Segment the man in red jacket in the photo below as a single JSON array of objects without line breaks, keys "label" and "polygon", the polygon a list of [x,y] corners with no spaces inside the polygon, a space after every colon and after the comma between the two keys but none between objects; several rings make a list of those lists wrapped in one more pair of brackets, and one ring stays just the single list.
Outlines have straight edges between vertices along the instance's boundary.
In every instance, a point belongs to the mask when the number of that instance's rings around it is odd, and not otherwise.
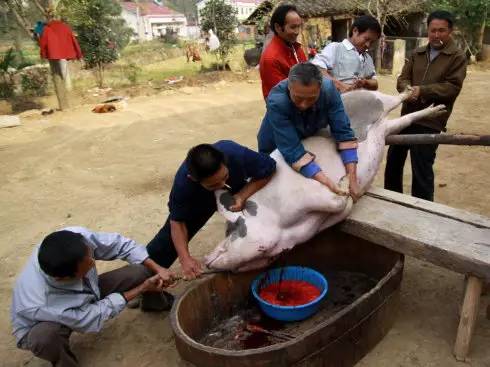
[{"label": "man in red jacket", "polygon": [[307,61],[306,55],[297,41],[302,25],[302,20],[295,6],[291,5],[280,5],[274,12],[271,17],[270,26],[274,33],[274,36],[263,52],[260,61],[260,74],[262,82],[262,89],[265,100],[271,89],[278,83],[288,77],[290,68],[296,64]]},{"label": "man in red jacket", "polygon": [[59,60],[63,59],[70,60],[82,58],[82,53],[79,45],[69,26],[63,22],[58,20],[53,20],[46,24],[43,29],[39,39],[41,56],[42,58],[50,60]]}]

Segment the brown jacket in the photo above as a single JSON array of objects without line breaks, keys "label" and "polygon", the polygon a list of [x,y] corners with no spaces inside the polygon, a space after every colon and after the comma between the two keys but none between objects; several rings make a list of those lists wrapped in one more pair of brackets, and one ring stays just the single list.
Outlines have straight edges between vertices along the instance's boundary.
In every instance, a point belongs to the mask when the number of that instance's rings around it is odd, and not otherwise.
[{"label": "brown jacket", "polygon": [[455,42],[451,39],[436,58],[429,62],[429,46],[424,46],[416,49],[411,56],[406,62],[400,75],[397,80],[397,91],[402,92],[409,86],[420,86],[420,98],[415,102],[404,102],[402,109],[402,115],[420,110],[432,104],[442,104],[446,105],[447,112],[441,116],[427,118],[416,123],[440,131],[446,131],[445,127],[452,110],[455,101],[460,92],[464,80],[466,76],[466,66],[467,64],[465,54],[456,46]]}]

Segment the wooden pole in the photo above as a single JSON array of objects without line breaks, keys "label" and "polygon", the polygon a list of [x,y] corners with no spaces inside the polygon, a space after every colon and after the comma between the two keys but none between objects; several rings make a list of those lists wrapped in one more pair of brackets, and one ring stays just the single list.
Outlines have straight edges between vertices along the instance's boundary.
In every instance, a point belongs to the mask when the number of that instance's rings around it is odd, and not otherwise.
[{"label": "wooden pole", "polygon": [[54,85],[59,105],[59,110],[65,110],[69,108],[69,102],[64,80],[63,75],[62,68],[60,60],[49,60]]},{"label": "wooden pole", "polygon": [[408,135],[391,135],[386,138],[386,145],[409,145],[432,144],[461,145],[490,146],[490,135],[480,135],[458,134],[410,134]]},{"label": "wooden pole", "polygon": [[473,276],[469,276],[466,288],[456,339],[454,350],[455,358],[459,361],[465,361],[469,351],[470,344],[477,318],[483,282],[480,279]]}]

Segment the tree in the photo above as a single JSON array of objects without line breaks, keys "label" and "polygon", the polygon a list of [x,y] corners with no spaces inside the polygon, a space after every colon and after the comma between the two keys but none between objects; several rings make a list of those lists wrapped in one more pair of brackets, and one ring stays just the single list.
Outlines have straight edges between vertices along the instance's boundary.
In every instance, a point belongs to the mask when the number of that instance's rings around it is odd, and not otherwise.
[{"label": "tree", "polygon": [[[48,21],[54,19],[56,8],[59,0],[0,0],[0,7],[10,13],[17,24],[17,28],[23,31],[29,37],[35,41],[31,30],[35,21],[41,19]],[[53,82],[60,110],[68,108],[69,104],[68,95],[66,91],[64,78],[60,60],[49,60]]]},{"label": "tree", "polygon": [[188,18],[186,19],[191,19],[195,20],[197,17],[197,10],[196,1],[192,0],[164,0],[166,1],[154,0],[159,4],[164,5],[177,11],[184,14]]},{"label": "tree", "polygon": [[[381,39],[384,39],[384,31],[388,18],[399,18],[410,12],[424,9],[426,5],[426,0],[360,0],[356,2],[358,9],[362,12],[366,12],[377,19],[381,27]],[[376,69],[378,72],[381,68],[382,56],[382,42],[378,42],[378,46],[376,50]]]},{"label": "tree", "polygon": [[104,72],[107,65],[117,60],[119,56],[119,51],[129,43],[132,32],[132,30],[126,26],[125,22],[121,17],[121,7],[117,2],[109,0],[61,0],[58,10],[61,15],[69,19],[75,31],[82,50],[87,68],[94,68],[97,85],[102,88],[104,81]]},{"label": "tree", "polygon": [[233,6],[226,3],[225,0],[209,0],[201,12],[201,29],[206,32],[212,29],[220,41],[220,46],[216,52],[224,70],[230,53],[237,41],[235,30],[238,25],[237,11]]},{"label": "tree", "polygon": [[482,49],[485,29],[489,23],[490,17],[489,10],[490,4],[489,0],[433,0],[431,3],[432,10],[440,9],[441,10],[446,10],[452,13],[456,17],[457,26],[465,40],[470,53],[474,55],[478,54]]}]

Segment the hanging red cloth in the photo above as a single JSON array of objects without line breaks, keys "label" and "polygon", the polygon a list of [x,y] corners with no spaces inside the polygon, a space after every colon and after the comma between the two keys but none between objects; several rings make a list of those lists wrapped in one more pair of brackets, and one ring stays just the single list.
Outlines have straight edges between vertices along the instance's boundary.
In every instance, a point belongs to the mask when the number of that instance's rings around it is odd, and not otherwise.
[{"label": "hanging red cloth", "polygon": [[82,53],[79,45],[70,27],[62,21],[55,20],[46,24],[43,30],[42,35],[39,41],[40,43],[40,49],[41,57],[45,59],[54,60],[66,59],[69,60],[82,58]]}]

